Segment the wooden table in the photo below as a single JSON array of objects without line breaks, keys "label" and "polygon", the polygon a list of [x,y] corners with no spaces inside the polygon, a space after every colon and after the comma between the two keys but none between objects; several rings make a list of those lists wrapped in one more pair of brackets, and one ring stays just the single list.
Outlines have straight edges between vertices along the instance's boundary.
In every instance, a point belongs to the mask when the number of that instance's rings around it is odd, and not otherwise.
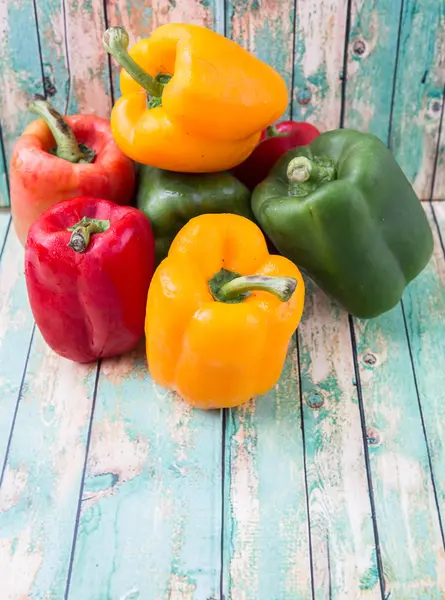
[{"label": "wooden table", "polygon": [[435,254],[428,267],[407,290],[402,303],[390,312],[370,322],[353,320],[309,284],[304,318],[290,346],[284,372],[275,390],[239,409],[220,412],[195,411],[153,383],[146,367],[143,347],[125,356],[89,366],[80,366],[56,356],[44,343],[31,317],[23,273],[23,255],[6,211],[0,213],[0,429],[1,482],[0,495],[0,600],[277,600],[346,599],[442,600],[445,596],[445,562],[443,521],[445,517],[445,316],[445,203],[424,204],[436,237]]}]

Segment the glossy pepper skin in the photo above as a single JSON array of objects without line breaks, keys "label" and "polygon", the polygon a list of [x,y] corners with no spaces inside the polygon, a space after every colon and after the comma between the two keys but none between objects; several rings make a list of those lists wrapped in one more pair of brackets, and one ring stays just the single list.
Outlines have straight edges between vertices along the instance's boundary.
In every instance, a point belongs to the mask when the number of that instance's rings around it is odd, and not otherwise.
[{"label": "glossy pepper skin", "polygon": [[[120,78],[122,96],[112,109],[111,120],[113,134],[120,148],[136,161],[163,169],[182,172],[211,172],[227,170],[243,161],[255,147],[263,129],[280,117],[287,108],[288,92],[283,78],[272,68],[229,39],[201,26],[176,23],[159,26],[149,38],[138,41],[129,49],[130,63],[127,54],[128,36],[123,28],[113,27],[104,33],[104,46],[123,67]],[[147,92],[151,101],[147,107]],[[133,61],[137,64],[135,71]]]},{"label": "glossy pepper skin", "polygon": [[320,131],[313,125],[305,122],[286,121],[282,121],[274,125],[270,126],[262,132],[261,139],[256,147],[246,160],[232,170],[233,174],[252,191],[268,174],[280,157],[293,148],[307,145],[314,139],[320,135]]},{"label": "glossy pepper skin", "polygon": [[136,206],[149,217],[155,237],[156,255],[156,265],[167,256],[172,241],[180,230],[190,219],[205,213],[231,213],[240,215],[253,220],[253,215],[250,204],[251,194],[249,190],[231,174],[227,172],[195,174],[173,172],[146,166],[142,166],[139,171],[136,199]]},{"label": "glossy pepper skin", "polygon": [[375,317],[393,308],[399,301],[407,284],[419,274],[429,261],[433,248],[432,233],[420,202],[403,172],[386,146],[375,136],[351,130],[338,130],[324,133],[307,146],[292,150],[280,159],[269,176],[255,190],[252,197],[252,207],[257,220],[279,251],[300,266],[327,293],[354,316],[365,318]]},{"label": "glossy pepper skin", "polygon": [[[183,227],[174,240],[167,257],[156,270],[148,293],[145,330],[148,365],[155,382],[178,393],[188,404],[205,409],[236,406],[247,401],[253,396],[266,393],[278,380],[283,367],[289,341],[301,318],[304,300],[304,283],[298,268],[286,258],[269,254],[261,230],[251,221],[241,216],[229,214],[205,214],[192,219]],[[228,284],[238,286],[230,292],[224,285],[231,277],[236,278]],[[271,288],[283,294],[278,298],[271,292]],[[237,274],[254,277],[237,277]],[[241,288],[246,295],[239,294]]]},{"label": "glossy pepper skin", "polygon": [[10,175],[11,209],[14,226],[20,242],[24,245],[30,226],[44,211],[58,202],[82,195],[87,195],[110,200],[120,204],[130,204],[134,192],[135,170],[132,161],[122,153],[114,141],[108,120],[91,115],[75,115],[62,118],[48,104],[48,111],[54,111],[56,116],[50,114],[51,124],[60,129],[56,134],[62,142],[66,140],[66,132],[63,128],[65,122],[74,134],[74,143],[83,144],[92,151],[92,162],[83,162],[80,157],[72,157],[68,152],[69,160],[50,153],[56,146],[55,136],[42,118],[30,123],[16,143],[12,153]]},{"label": "glossy pepper skin", "polygon": [[[109,201],[90,197],[79,197],[56,205],[44,213],[30,228],[25,253],[25,274],[30,304],[36,323],[48,345],[58,354],[73,361],[84,363],[121,354],[132,349],[143,336],[147,292],[154,269],[154,242],[150,223],[147,217],[135,208],[119,206]],[[90,222],[81,222],[85,216]]]}]

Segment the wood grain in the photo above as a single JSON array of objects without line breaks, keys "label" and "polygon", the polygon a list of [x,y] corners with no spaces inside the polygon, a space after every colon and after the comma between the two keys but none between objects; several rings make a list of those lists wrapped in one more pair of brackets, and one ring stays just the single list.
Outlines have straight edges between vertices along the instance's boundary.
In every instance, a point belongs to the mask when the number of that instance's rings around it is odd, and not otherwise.
[{"label": "wood grain", "polygon": [[[3,142],[1,136],[1,128],[0,130],[0,208],[5,207],[9,205],[8,175],[4,155],[5,157]],[[1,124],[1,118],[0,121]]]},{"label": "wood grain", "polygon": [[436,200],[445,201],[445,119],[444,102],[442,102],[441,130],[438,148],[438,152],[435,173],[435,179],[432,197]]},{"label": "wood grain", "polygon": [[81,482],[96,370],[95,365],[85,367],[60,358],[49,349],[37,331],[33,342],[22,389],[13,435],[0,495],[0,576],[2,583],[2,599],[13,600],[20,598],[63,598],[69,567],[72,541]]},{"label": "wood grain", "polygon": [[393,597],[416,600],[420,598],[431,599],[442,598],[445,593],[445,583],[443,577],[445,570],[445,560],[427,447],[423,429],[415,381],[402,310],[400,305],[380,317],[366,321],[356,321],[358,360],[365,417],[379,535],[385,579],[385,592]]},{"label": "wood grain", "polygon": [[[11,225],[0,261],[0,412],[0,463],[3,468],[12,423],[20,390],[34,323],[28,301],[24,273],[24,254]],[[2,232],[6,223],[5,215],[1,214]]]},{"label": "wood grain", "polygon": [[295,49],[293,73],[292,114],[295,120],[307,120],[313,123],[322,131],[338,128],[340,120],[342,97],[343,64],[348,0],[313,0],[309,2],[297,2],[295,18]]},{"label": "wood grain", "polygon": [[445,81],[445,0],[405,0],[404,4],[396,78],[390,145],[399,163],[421,199],[429,200],[431,196],[432,179],[436,157],[440,119]]},{"label": "wood grain", "polygon": [[34,93],[43,93],[42,71],[40,59],[38,39],[33,0],[14,0],[13,2],[1,0],[0,8],[0,121],[6,160],[8,164],[13,145],[27,123],[31,121],[34,116],[26,109]]},{"label": "wood grain", "polygon": [[345,96],[344,126],[373,133],[379,137],[384,143],[388,143],[392,105],[392,98],[397,52],[397,44],[400,16],[401,0],[354,0],[351,5],[351,21],[347,51],[347,78]]},{"label": "wood grain", "polygon": [[282,600],[308,600],[312,597],[309,555],[309,543],[304,472],[304,460],[299,393],[296,343],[292,339],[286,364],[279,382],[273,391],[252,401],[247,405],[227,412],[226,449],[224,556],[224,596],[233,600],[269,600],[276,597]]},{"label": "wood grain", "polygon": [[[406,318],[420,401],[431,458],[432,469],[435,478],[438,501],[443,524],[445,524],[445,389],[445,374],[440,362],[445,355],[445,340],[443,335],[445,307],[445,264],[443,247],[445,238],[445,204],[437,202],[433,204],[434,216],[428,204],[425,208],[435,235],[435,245],[434,256],[425,270],[408,288],[404,298]],[[433,215],[437,220],[440,232],[440,237],[434,222]],[[445,580],[442,585],[445,589]]]},{"label": "wood grain", "polygon": [[89,113],[108,118],[111,109],[110,80],[108,57],[102,46],[102,35],[106,28],[103,1],[99,0],[77,0],[73,2],[66,0],[47,0],[38,4],[38,16],[46,92],[53,100],[59,110],[66,114]]},{"label": "wood grain", "polygon": [[219,597],[221,553],[221,473],[222,425],[220,411],[194,411],[175,396],[157,387],[148,376],[143,344],[139,349],[121,358],[104,361],[101,368],[82,504],[69,598],[136,598],[143,600],[158,598],[185,599]]},{"label": "wood grain", "polygon": [[3,252],[10,223],[10,216],[8,212],[0,212],[0,262],[1,260],[2,252]]},{"label": "wood grain", "polygon": [[322,600],[329,598],[341,600],[380,599],[381,595],[376,557],[376,546],[371,517],[371,509],[364,454],[363,438],[354,371],[348,315],[333,305],[323,293],[309,283],[303,320],[298,330],[300,345],[300,361],[307,477],[315,592],[315,598]]},{"label": "wood grain", "polygon": [[[292,81],[292,69],[294,34],[294,0],[233,0],[226,3],[227,36],[235,41],[275,68],[285,78],[289,91],[289,96],[291,99]],[[289,116],[291,105],[284,116]]]}]

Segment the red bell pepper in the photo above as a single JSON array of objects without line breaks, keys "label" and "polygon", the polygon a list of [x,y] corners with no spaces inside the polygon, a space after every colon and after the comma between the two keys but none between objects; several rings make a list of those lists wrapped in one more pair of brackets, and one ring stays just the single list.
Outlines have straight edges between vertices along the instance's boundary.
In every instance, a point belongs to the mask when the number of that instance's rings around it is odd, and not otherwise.
[{"label": "red bell pepper", "polygon": [[232,173],[245,185],[252,190],[266,177],[279,158],[288,151],[298,146],[303,146],[308,144],[315,138],[321,134],[315,126],[305,122],[283,121],[264,130],[257,146],[246,160],[232,170]]},{"label": "red bell pepper", "polygon": [[135,170],[133,162],[117,147],[112,135],[109,121],[92,115],[79,115],[63,117],[41,97],[37,97],[29,109],[43,117],[32,122],[17,141],[12,152],[10,175],[11,195],[11,210],[16,233],[24,246],[30,225],[48,208],[61,201],[84,195],[111,200],[119,204],[130,204],[133,195],[135,184]]},{"label": "red bell pepper", "polygon": [[80,197],[57,204],[40,216],[30,228],[25,253],[25,275],[30,304],[37,325],[48,345],[59,355],[80,363],[88,363],[97,359],[121,354],[132,349],[143,336],[147,294],[154,269],[154,240],[149,219],[136,208],[119,206],[109,201],[90,197]]}]

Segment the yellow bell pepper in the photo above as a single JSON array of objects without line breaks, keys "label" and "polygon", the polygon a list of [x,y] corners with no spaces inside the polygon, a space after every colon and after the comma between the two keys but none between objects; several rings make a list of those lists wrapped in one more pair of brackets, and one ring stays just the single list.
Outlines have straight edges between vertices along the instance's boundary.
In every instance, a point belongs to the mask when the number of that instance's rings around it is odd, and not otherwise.
[{"label": "yellow bell pepper", "polygon": [[112,27],[104,33],[103,42],[106,49],[123,68],[120,77],[121,96],[111,112],[111,128],[116,141],[122,151],[137,162],[172,171],[191,172],[212,172],[230,169],[248,157],[258,143],[262,131],[285,112],[288,101],[288,93],[285,82],[278,72],[229,39],[201,26],[176,23],[170,23],[157,28],[149,38],[138,41],[127,51],[129,40],[127,32],[122,27]]},{"label": "yellow bell pepper", "polygon": [[304,284],[300,271],[292,262],[281,256],[270,255],[263,235],[259,227],[246,218],[231,214],[206,214],[191,219],[179,232],[171,245],[169,253],[156,270],[148,294],[145,326],[147,359],[152,377],[159,385],[177,392],[188,404],[205,409],[237,406],[247,401],[253,396],[266,393],[277,383],[283,367],[290,339],[301,319],[304,301]]}]

